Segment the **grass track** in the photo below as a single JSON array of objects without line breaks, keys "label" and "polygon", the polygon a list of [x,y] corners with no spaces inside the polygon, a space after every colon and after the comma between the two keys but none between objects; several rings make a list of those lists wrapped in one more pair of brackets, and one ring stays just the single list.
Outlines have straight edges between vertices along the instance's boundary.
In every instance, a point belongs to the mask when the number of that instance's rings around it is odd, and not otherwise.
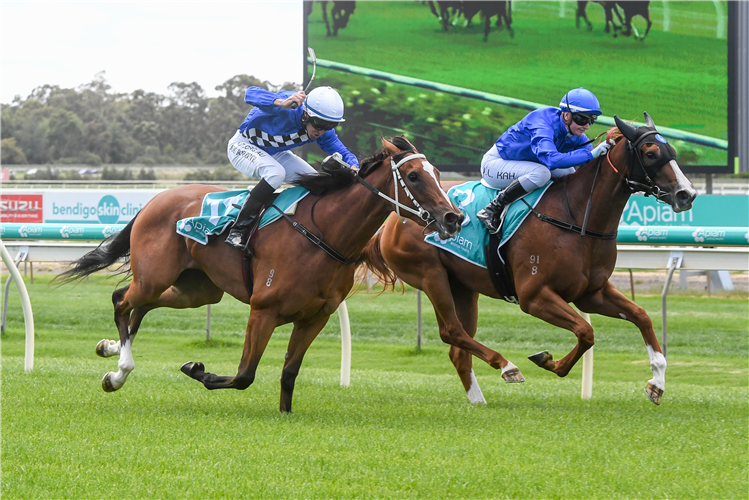
[{"label": "grass track", "polygon": [[[111,395],[100,391],[100,377],[117,363],[95,357],[93,347],[101,337],[114,337],[109,296],[115,285],[96,276],[76,287],[49,288],[47,276],[38,276],[29,289],[35,310],[37,337],[36,370],[23,374],[23,322],[17,295],[11,291],[8,332],[2,338],[2,498],[225,498],[746,498],[749,486],[749,422],[747,298],[705,298],[677,295],[669,298],[670,363],[663,406],[657,407],[644,398],[643,387],[650,374],[640,336],[628,323],[592,317],[597,333],[594,397],[589,402],[579,399],[580,366],[563,380],[535,367],[524,356],[545,347],[560,355],[572,346],[571,335],[520,313],[515,306],[482,299],[479,338],[500,349],[526,374],[526,384],[503,384],[497,373],[481,363],[475,367],[489,405],[476,407],[469,405],[435,331],[433,317],[425,306],[425,348],[421,354],[414,350],[415,295],[356,296],[348,301],[354,333],[352,387],[338,388],[340,353],[337,321],[333,320],[309,351],[298,380],[293,414],[277,413],[280,369],[290,329],[280,328],[265,353],[255,384],[246,391],[208,391],[179,372],[181,362],[199,358],[213,371],[229,374],[236,370],[248,308],[227,297],[213,308],[213,341],[204,344],[205,310],[155,311],[148,315],[134,347],[136,369],[123,389]],[[644,296],[637,300],[659,324],[660,296]]]}]

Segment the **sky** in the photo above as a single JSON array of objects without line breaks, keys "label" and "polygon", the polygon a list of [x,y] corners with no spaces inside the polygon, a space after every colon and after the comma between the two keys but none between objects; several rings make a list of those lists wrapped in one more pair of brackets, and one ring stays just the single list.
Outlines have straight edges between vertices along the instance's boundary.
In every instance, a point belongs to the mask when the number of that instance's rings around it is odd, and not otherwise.
[{"label": "sky", "polygon": [[25,99],[36,87],[48,84],[70,89],[91,82],[99,72],[104,71],[104,77],[114,92],[129,93],[139,89],[164,95],[169,94],[168,87],[173,82],[198,83],[210,97],[220,94],[214,88],[237,74],[248,74],[277,85],[287,82],[301,83],[303,58],[302,0],[188,1],[151,0],[147,1],[12,1],[0,0],[0,102],[9,105],[17,94]]}]

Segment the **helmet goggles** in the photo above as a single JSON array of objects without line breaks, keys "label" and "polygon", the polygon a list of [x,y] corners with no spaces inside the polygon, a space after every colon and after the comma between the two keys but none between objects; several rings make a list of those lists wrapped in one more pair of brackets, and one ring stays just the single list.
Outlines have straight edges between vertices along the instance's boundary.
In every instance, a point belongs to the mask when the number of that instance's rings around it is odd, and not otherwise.
[{"label": "helmet goggles", "polygon": [[580,126],[591,125],[595,123],[597,117],[581,113],[572,113],[572,121]]},{"label": "helmet goggles", "polygon": [[338,122],[333,122],[321,119],[321,118],[313,116],[309,116],[309,123],[316,129],[320,131],[325,131],[333,129],[338,125]]}]

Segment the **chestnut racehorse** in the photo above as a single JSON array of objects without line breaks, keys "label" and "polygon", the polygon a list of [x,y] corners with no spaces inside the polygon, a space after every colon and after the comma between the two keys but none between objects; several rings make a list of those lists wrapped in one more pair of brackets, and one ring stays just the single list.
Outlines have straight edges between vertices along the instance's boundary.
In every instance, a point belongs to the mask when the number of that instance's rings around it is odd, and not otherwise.
[{"label": "chestnut racehorse", "polygon": [[[581,311],[628,320],[639,328],[646,345],[654,378],[647,383],[646,394],[659,405],[665,385],[666,362],[647,313],[618,291],[609,281],[615,266],[617,252],[615,234],[626,203],[633,192],[644,191],[670,204],[676,213],[690,209],[697,192],[680,170],[673,149],[658,132],[646,112],[646,125],[637,128],[614,117],[620,133],[612,128],[608,140],[617,142],[609,153],[583,166],[576,172],[553,183],[535,208],[506,245],[506,270],[515,289],[520,309],[555,326],[570,330],[578,338],[574,349],[557,361],[546,350],[528,357],[539,366],[563,378],[594,342],[594,329],[568,303],[574,303]],[[416,225],[391,219],[364,250],[368,267],[388,285],[393,285],[397,278],[426,293],[435,309],[441,340],[452,345],[449,354],[471,402],[485,402],[472,370],[472,354],[496,369],[501,368],[503,377],[508,383],[525,381],[518,368],[502,356],[473,339],[477,328],[479,294],[501,299],[486,270],[425,242],[421,231]],[[557,225],[543,221],[541,215],[554,217]]]},{"label": "chestnut racehorse", "polygon": [[[275,327],[289,323],[294,323],[281,376],[280,411],[291,412],[293,389],[305,352],[353,286],[356,267],[361,263],[360,252],[396,206],[398,211],[448,238],[457,235],[464,216],[449,200],[439,184],[439,172],[402,137],[389,142],[383,139],[383,148],[363,162],[359,173],[334,161],[325,161],[323,173],[303,176],[297,183],[311,192],[300,201],[293,218],[294,226],[283,219],[258,231],[254,238],[251,271],[255,279],[250,293],[243,279],[243,253],[215,237],[206,246],[175,232],[177,220],[200,214],[202,200],[206,194],[224,189],[216,186],[196,185],[178,187],[161,193],[152,199],[122,231],[74,263],[71,269],[59,276],[63,283],[79,279],[128,257],[132,279],[131,284],[113,292],[114,316],[120,342],[102,340],[97,347],[97,354],[104,357],[119,354],[118,373],[106,373],[102,381],[103,389],[109,392],[121,389],[133,367],[132,343],[145,314],[158,307],[193,308],[219,302],[225,292],[251,306],[243,352],[236,376],[220,376],[206,372],[202,362],[188,362],[181,370],[210,389],[226,388],[245,389],[253,383],[258,364]],[[299,224],[316,230],[306,239]],[[310,241],[317,237],[325,239],[318,247]]]}]

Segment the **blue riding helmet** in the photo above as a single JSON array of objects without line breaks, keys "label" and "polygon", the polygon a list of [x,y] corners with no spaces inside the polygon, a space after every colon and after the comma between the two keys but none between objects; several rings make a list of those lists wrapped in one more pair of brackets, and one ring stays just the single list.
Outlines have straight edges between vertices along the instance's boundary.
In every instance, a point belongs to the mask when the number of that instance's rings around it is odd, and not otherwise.
[{"label": "blue riding helmet", "polygon": [[598,100],[592,92],[584,88],[577,88],[569,91],[562,99],[558,107],[563,111],[566,111],[574,113],[582,113],[592,115],[602,115]]}]

